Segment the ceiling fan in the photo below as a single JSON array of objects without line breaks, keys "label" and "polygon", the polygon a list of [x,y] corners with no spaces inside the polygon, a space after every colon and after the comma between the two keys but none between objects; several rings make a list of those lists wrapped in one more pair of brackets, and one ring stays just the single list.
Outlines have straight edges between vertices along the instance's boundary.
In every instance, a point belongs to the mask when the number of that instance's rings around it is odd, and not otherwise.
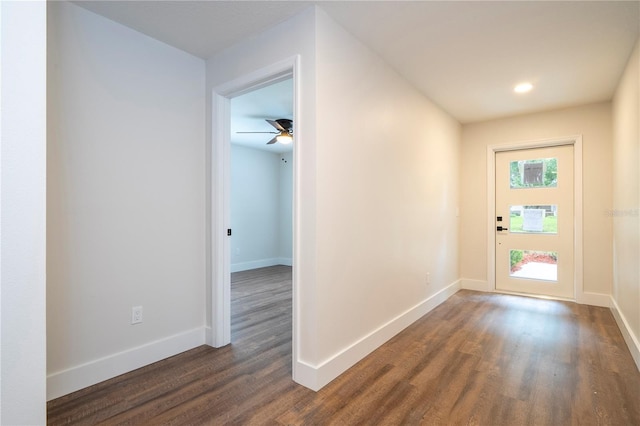
[{"label": "ceiling fan", "polygon": [[238,133],[258,133],[275,134],[276,136],[271,139],[266,145],[273,144],[279,142],[283,144],[290,144],[293,140],[293,120],[287,119],[279,118],[281,119],[272,120],[266,119],[266,121],[274,127],[278,131],[274,132],[235,132]]}]

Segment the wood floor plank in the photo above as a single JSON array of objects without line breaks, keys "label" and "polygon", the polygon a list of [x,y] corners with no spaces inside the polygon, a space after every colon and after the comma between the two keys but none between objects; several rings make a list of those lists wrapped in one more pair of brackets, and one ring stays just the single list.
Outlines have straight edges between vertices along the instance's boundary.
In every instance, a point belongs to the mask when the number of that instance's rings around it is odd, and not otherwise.
[{"label": "wood floor plank", "polygon": [[221,424],[254,425],[418,425],[640,425],[640,376],[609,309],[564,302],[507,295],[460,291],[316,393],[291,381],[291,267],[279,266],[232,274],[232,344],[218,349],[203,346],[49,402],[47,422],[51,425],[126,425],[217,425]]}]

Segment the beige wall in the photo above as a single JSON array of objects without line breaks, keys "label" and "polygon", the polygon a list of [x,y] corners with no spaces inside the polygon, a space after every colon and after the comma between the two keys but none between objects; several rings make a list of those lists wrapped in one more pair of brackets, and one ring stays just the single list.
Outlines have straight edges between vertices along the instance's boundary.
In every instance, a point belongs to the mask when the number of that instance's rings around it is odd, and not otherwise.
[{"label": "beige wall", "polygon": [[618,87],[613,103],[613,207],[612,211],[614,256],[613,275],[613,297],[619,308],[619,312],[625,319],[635,339],[637,363],[640,367],[639,347],[640,337],[640,216],[639,210],[640,190],[640,105],[640,41],[636,47]]},{"label": "beige wall", "polygon": [[[317,226],[317,343],[319,360],[331,359],[439,291],[458,281],[457,245],[458,221],[456,215],[458,197],[460,124],[410,85],[375,54],[324,14],[319,12],[317,38]],[[426,284],[426,274],[431,273],[431,284]]]},{"label": "beige wall", "polygon": [[[612,227],[611,218],[607,213],[612,206],[611,184],[611,103],[601,103],[591,105],[514,117],[480,123],[464,125],[462,130],[461,181],[460,275],[462,279],[477,280],[486,284],[487,276],[487,146],[531,140],[547,139],[579,134],[583,136],[584,292],[610,294],[612,277]],[[487,283],[493,289],[493,283]]]}]

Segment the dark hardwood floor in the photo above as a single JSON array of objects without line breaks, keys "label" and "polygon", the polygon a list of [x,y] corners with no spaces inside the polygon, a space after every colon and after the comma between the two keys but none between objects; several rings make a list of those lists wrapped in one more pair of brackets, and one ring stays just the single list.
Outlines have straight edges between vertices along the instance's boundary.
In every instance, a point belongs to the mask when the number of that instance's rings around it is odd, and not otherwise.
[{"label": "dark hardwood floor", "polygon": [[231,424],[344,425],[360,424],[405,425],[640,425],[640,375],[608,309],[570,303],[462,290],[315,394],[291,380],[291,268],[280,266],[232,274],[232,345],[218,349],[203,346],[52,401],[48,405],[48,424],[211,425]]}]

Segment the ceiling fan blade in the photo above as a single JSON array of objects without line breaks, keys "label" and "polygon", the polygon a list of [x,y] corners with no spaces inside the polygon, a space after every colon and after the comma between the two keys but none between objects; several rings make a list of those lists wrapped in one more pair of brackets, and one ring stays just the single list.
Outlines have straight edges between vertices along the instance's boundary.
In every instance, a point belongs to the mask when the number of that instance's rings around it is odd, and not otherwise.
[{"label": "ceiling fan blade", "polygon": [[268,142],[267,141],[267,145],[273,144],[277,142],[277,137],[275,137]]},{"label": "ceiling fan blade", "polygon": [[247,131],[238,131],[235,133],[252,134],[252,133],[254,134],[258,133],[263,134],[279,134],[279,132],[272,132],[254,131],[255,132]]},{"label": "ceiling fan blade", "polygon": [[279,120],[271,120],[267,119],[265,120],[275,128],[280,131],[285,131],[288,129],[286,129],[280,124]]}]

